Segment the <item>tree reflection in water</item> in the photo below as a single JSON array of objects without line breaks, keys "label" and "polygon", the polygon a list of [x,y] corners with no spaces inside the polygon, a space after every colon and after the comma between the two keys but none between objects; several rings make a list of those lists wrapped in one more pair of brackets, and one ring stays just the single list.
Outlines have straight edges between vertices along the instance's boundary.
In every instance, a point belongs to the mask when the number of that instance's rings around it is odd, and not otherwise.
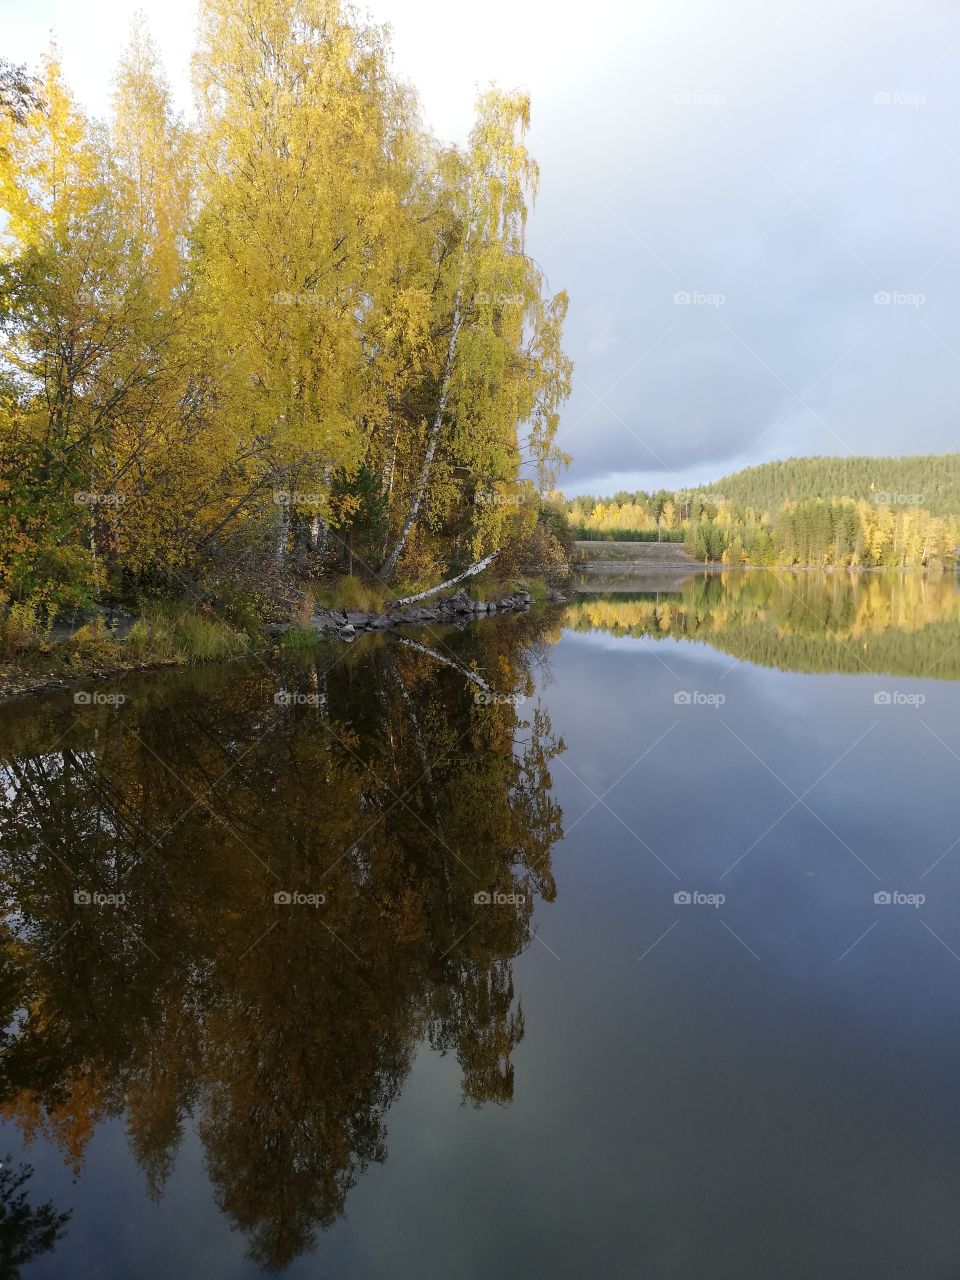
[{"label": "tree reflection in water", "polygon": [[817,572],[776,572],[760,570],[693,575],[669,591],[632,590],[630,575],[584,579],[590,593],[567,606],[564,623],[570,630],[586,632],[601,630],[615,635],[704,641],[735,658],[788,671],[866,673],[960,679],[960,649],[957,644],[960,603],[956,574]]},{"label": "tree reflection in water", "polygon": [[[334,1222],[366,1164],[386,1158],[386,1118],[421,1041],[458,1058],[465,1101],[508,1103],[515,1087],[511,1056],[525,1029],[510,962],[529,944],[535,899],[555,897],[550,850],[561,834],[561,812],[550,796],[550,761],[562,748],[532,693],[531,665],[546,642],[533,618],[503,618],[454,639],[423,637],[447,662],[392,637],[336,652],[126,682],[124,707],[76,707],[69,696],[12,707],[3,736],[4,803],[0,812],[0,868],[8,910],[2,937],[2,1106],[27,1136],[55,1141],[78,1171],[98,1122],[124,1113],[130,1142],[155,1198],[161,1195],[188,1123],[199,1131],[219,1206],[246,1235],[253,1259],[279,1270],[315,1243],[317,1230]],[[508,699],[482,698],[464,670],[478,672]],[[276,902],[277,894],[324,895],[323,905]],[[83,902],[83,894],[123,895],[123,904]],[[475,902],[483,890],[502,901]]]}]

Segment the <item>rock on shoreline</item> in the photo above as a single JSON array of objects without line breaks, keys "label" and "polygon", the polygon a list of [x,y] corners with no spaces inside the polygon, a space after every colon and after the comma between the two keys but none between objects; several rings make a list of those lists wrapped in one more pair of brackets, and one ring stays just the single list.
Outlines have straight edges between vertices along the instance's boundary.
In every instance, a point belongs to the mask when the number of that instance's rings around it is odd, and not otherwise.
[{"label": "rock on shoreline", "polygon": [[[391,629],[397,626],[422,624],[427,622],[456,623],[499,612],[516,612],[529,610],[533,597],[523,588],[488,601],[475,601],[463,589],[426,603],[389,604],[383,612],[367,612],[356,610],[319,609],[311,616],[308,629],[321,633],[326,633],[350,640],[358,633]],[[290,630],[292,624],[270,624],[264,628],[269,635],[279,636]],[[553,603],[565,599],[558,592],[549,592],[548,599]]]},{"label": "rock on shoreline", "polygon": [[[498,613],[527,611],[532,603],[532,594],[520,588],[490,601],[474,601],[462,590],[434,599],[428,604],[394,604],[381,613],[318,609],[311,618],[309,628],[319,634],[350,641],[358,634],[432,622],[461,625],[476,618]],[[180,665],[177,659],[130,663],[118,660],[114,665],[53,673],[20,671],[13,667],[0,666],[0,703],[29,695],[68,688],[83,680],[104,680],[155,668]],[[266,624],[262,629],[266,636],[279,638],[292,629],[293,623]],[[549,604],[564,603],[567,597],[551,587],[545,596]]]}]

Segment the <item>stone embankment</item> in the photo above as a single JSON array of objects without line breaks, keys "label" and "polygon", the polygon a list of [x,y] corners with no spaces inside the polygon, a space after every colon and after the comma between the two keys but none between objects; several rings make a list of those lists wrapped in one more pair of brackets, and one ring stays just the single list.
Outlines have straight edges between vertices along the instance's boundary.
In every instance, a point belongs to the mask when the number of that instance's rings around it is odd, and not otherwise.
[{"label": "stone embankment", "polygon": [[677,572],[703,570],[704,565],[689,555],[682,544],[670,542],[659,542],[576,541],[574,545],[577,557],[574,568],[582,573],[599,573],[620,572],[635,567],[638,571],[657,572],[662,571]]},{"label": "stone embankment", "polygon": [[[489,601],[474,601],[462,590],[422,602],[388,604],[383,612],[368,612],[353,610],[318,609],[311,616],[308,629],[351,641],[358,633],[386,630],[405,625],[420,625],[431,622],[460,623],[497,613],[526,611],[531,607],[533,597],[525,588],[518,589]],[[268,634],[278,636],[290,630],[291,624],[270,624],[265,629]],[[566,599],[561,593],[551,589],[546,597],[549,603],[561,603]]]}]

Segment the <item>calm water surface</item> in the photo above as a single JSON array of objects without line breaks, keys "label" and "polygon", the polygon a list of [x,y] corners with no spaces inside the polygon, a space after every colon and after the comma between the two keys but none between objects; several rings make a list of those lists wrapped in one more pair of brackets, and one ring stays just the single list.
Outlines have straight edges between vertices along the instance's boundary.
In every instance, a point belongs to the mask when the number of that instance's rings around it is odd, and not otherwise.
[{"label": "calm water surface", "polygon": [[960,607],[955,578],[741,574],[697,577],[660,592],[598,582],[558,614],[362,640],[346,652],[319,650],[96,686],[126,700],[78,705],[71,693],[3,707],[0,860],[6,906],[0,973],[4,1031],[0,1057],[0,1274],[51,1277],[448,1277],[943,1277],[960,1277]]}]

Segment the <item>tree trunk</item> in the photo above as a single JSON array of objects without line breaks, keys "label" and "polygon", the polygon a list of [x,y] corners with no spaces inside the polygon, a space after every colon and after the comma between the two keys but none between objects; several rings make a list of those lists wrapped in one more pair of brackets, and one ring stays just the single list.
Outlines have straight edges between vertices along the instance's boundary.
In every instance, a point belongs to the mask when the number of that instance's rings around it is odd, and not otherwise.
[{"label": "tree trunk", "polygon": [[282,569],[285,560],[290,521],[290,508],[288,503],[280,503],[280,520],[277,534],[276,555],[276,563],[278,568]]},{"label": "tree trunk", "polygon": [[393,603],[392,607],[397,608],[426,598],[469,577],[482,572],[495,558],[499,554],[499,550],[495,550],[486,557],[470,566],[467,570],[456,576],[424,591],[401,599]]},{"label": "tree trunk", "polygon": [[467,231],[465,236],[454,303],[451,329],[441,383],[439,400],[429,434],[427,449],[412,499],[398,539],[385,561],[380,573],[381,579],[389,579],[396,567],[417,516],[426,491],[439,438],[448,396],[456,343],[462,321],[462,305],[464,285],[473,232],[472,187],[468,199]]},{"label": "tree trunk", "polygon": [[100,568],[98,549],[98,512],[96,488],[96,476],[91,466],[90,481],[90,491],[88,495],[89,531],[89,544],[92,562],[95,599],[99,602],[101,597]]},{"label": "tree trunk", "polygon": [[449,390],[455,346],[461,322],[462,274],[461,270],[461,280],[456,293],[453,318],[441,384],[439,400],[429,434],[427,448],[414,493],[398,539],[386,559],[380,573],[381,578],[388,579],[392,576],[418,514],[429,480],[438,443]]}]

